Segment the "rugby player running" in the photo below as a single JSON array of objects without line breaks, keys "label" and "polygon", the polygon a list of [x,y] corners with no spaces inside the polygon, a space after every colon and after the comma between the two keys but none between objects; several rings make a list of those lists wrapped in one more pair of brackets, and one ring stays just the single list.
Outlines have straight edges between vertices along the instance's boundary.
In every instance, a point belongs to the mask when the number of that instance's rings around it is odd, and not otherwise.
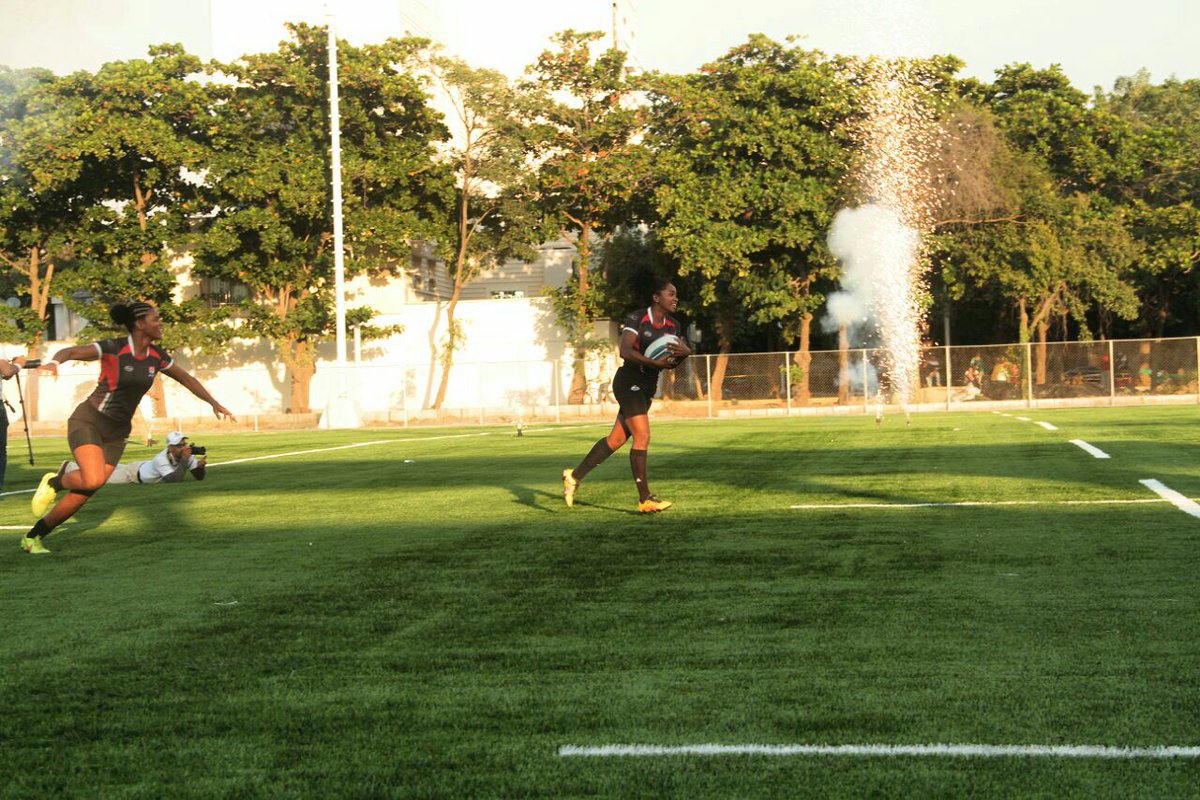
[{"label": "rugby player running", "polygon": [[[660,512],[672,506],[672,501],[659,499],[650,490],[647,474],[647,459],[650,436],[649,412],[661,370],[674,368],[691,353],[683,338],[681,326],[672,315],[678,305],[677,289],[669,279],[657,279],[654,284],[651,306],[630,312],[624,319],[620,342],[620,355],[624,361],[615,373],[612,389],[620,407],[613,427],[607,436],[598,440],[577,467],[564,469],[562,473],[564,501],[571,508],[580,482],[593,469],[604,461],[632,437],[630,464],[638,494],[638,511],[642,513]],[[650,343],[667,333],[678,338],[669,344],[667,354],[657,359],[650,359],[642,353]]]}]

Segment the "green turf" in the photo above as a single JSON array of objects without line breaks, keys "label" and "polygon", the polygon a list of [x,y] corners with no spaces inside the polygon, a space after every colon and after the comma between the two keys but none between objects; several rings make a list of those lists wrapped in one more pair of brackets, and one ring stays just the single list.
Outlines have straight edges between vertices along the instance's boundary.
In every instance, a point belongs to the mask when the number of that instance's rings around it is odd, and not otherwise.
[{"label": "green turf", "polygon": [[[891,416],[879,427],[871,417],[655,423],[649,471],[655,491],[678,505],[658,517],[639,517],[624,451],[587,477],[574,510],[562,507],[558,473],[581,458],[604,427],[548,427],[519,438],[506,428],[204,435],[214,462],[380,439],[390,443],[214,467],[203,484],[108,487],[46,543],[54,554],[35,558],[18,550],[18,530],[0,535],[0,797],[1196,797],[1200,760],[751,756],[588,759],[557,756],[559,746],[619,743],[1200,745],[1200,521],[1166,504],[802,510],[792,504],[1154,499],[1137,480],[1154,477],[1190,497],[1200,497],[1200,408],[1032,411],[1059,431],[986,412]],[[12,440],[6,491],[32,487],[43,469],[22,464],[22,442]],[[0,500],[0,524],[28,523],[28,494]],[[39,465],[57,464],[66,441],[36,440]],[[1113,455],[1103,462],[1066,442],[1080,437]]]}]

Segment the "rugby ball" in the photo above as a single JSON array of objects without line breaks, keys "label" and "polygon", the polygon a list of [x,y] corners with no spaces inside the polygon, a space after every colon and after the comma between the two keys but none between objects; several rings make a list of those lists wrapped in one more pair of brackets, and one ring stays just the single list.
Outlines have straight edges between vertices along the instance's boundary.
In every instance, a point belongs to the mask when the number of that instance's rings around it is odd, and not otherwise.
[{"label": "rugby ball", "polygon": [[646,346],[644,353],[646,357],[652,360],[657,360],[669,355],[669,345],[680,341],[679,337],[671,334],[665,334],[655,339]]}]

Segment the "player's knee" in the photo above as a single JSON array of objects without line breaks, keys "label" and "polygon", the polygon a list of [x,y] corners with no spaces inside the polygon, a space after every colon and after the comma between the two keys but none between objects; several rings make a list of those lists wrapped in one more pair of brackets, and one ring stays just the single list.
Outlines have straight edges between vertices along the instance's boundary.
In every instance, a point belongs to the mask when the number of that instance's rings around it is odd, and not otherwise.
[{"label": "player's knee", "polygon": [[79,487],[73,487],[72,490],[80,494],[91,495],[103,486],[105,479],[103,475],[98,478],[91,476],[81,476]]}]

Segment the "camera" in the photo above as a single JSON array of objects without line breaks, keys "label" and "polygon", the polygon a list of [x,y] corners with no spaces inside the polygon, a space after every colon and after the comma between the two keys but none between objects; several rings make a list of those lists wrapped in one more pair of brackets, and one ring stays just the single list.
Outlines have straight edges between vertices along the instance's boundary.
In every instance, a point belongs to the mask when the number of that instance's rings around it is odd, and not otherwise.
[{"label": "camera", "polygon": [[193,443],[191,446],[191,454],[194,456],[201,456],[206,455],[207,450],[206,447],[198,445]]}]

